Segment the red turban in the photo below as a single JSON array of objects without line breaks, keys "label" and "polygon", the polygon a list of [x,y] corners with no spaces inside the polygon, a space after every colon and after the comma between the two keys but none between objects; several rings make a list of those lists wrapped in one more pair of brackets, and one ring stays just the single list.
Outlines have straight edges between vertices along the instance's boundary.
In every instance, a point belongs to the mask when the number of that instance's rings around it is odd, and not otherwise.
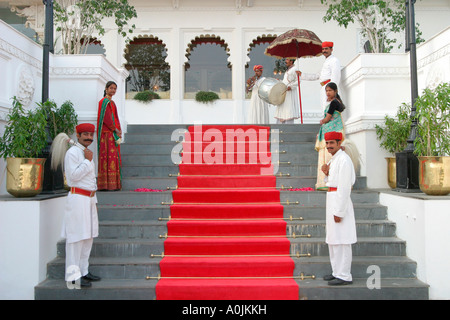
[{"label": "red turban", "polygon": [[322,48],[324,48],[328,47],[333,48],[334,43],[332,42],[327,41],[322,43]]},{"label": "red turban", "polygon": [[336,132],[332,131],[334,132],[328,132],[324,134],[325,141],[334,140],[342,140],[343,136],[341,132]]},{"label": "red turban", "polygon": [[82,123],[77,126],[76,127],[76,132],[80,134],[83,132],[95,132],[95,126],[93,124],[87,123]]},{"label": "red turban", "polygon": [[255,71],[259,69],[263,70],[263,66],[261,65],[256,65],[253,67],[253,71]]}]

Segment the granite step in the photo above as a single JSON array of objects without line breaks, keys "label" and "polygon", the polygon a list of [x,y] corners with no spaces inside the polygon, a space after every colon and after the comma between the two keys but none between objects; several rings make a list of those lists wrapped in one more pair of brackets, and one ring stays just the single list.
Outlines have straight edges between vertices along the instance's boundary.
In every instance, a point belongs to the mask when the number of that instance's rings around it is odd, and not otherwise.
[{"label": "granite step", "polygon": [[[428,300],[428,285],[416,279],[401,279],[395,278],[391,279],[387,278],[381,280],[380,289],[372,289],[368,288],[366,278],[361,279],[355,278],[352,285],[335,287],[328,286],[326,281],[315,279],[296,280],[299,287],[300,300]],[[47,279],[35,288],[35,296],[36,300],[156,300],[155,287],[158,280],[128,279],[110,279],[92,283],[92,287],[87,289],[68,289],[65,281],[51,279]]]}]

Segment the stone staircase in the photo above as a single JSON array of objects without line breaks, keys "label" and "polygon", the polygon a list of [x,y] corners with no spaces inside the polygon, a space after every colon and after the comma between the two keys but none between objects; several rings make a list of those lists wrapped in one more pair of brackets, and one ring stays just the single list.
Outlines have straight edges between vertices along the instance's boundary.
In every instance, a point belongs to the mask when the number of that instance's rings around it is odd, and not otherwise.
[{"label": "stone staircase", "polygon": [[[100,282],[94,282],[91,288],[79,290],[68,289],[64,280],[65,258],[65,244],[63,240],[57,244],[57,257],[48,263],[46,280],[35,287],[35,299],[112,299],[155,300],[155,287],[157,280],[146,280],[147,276],[158,277],[160,257],[150,258],[151,254],[161,254],[164,250],[164,239],[158,236],[166,233],[166,222],[158,219],[170,217],[169,205],[161,204],[171,202],[171,192],[166,189],[177,185],[178,167],[172,161],[171,156],[180,136],[170,139],[175,129],[187,129],[187,125],[129,125],[125,142],[122,146],[122,156],[123,192],[98,192],[98,206],[100,229],[99,238],[95,238],[90,260],[90,270],[103,278]],[[380,205],[378,192],[367,189],[365,177],[358,176],[352,195],[356,216],[358,241],[353,247],[352,273],[354,278],[353,285],[341,287],[331,287],[321,278],[331,271],[325,237],[325,192],[281,191],[281,202],[299,203],[285,206],[285,217],[302,217],[303,220],[288,221],[287,236],[311,234],[310,238],[302,237],[291,238],[291,253],[310,253],[311,257],[293,258],[296,266],[293,275],[314,275],[316,279],[297,280],[300,288],[300,298],[313,300],[322,299],[383,299],[387,300],[402,299],[428,299],[428,286],[416,279],[416,263],[406,256],[406,242],[396,237],[396,224],[387,220],[387,208]],[[317,167],[317,154],[313,147],[318,125],[306,124],[302,125],[271,125],[272,129],[279,129],[280,149],[279,159],[280,163],[276,186],[297,188],[314,187]],[[381,282],[378,287],[369,289],[379,283],[372,281],[375,275],[374,270],[380,270]],[[162,192],[134,192],[139,188],[162,190]]]}]

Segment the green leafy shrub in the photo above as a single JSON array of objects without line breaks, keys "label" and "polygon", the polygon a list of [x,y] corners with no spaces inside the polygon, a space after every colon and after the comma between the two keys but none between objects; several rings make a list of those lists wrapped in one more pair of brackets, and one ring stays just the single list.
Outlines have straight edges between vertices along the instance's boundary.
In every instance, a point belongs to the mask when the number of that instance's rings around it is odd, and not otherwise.
[{"label": "green leafy shrub", "polygon": [[219,97],[217,94],[217,93],[209,91],[200,91],[196,93],[195,100],[198,102],[207,103],[212,102],[220,98]]},{"label": "green leafy shrub", "polygon": [[381,147],[390,153],[393,154],[400,152],[404,150],[407,144],[407,139],[409,135],[411,126],[411,121],[410,116],[411,106],[408,104],[403,103],[403,104],[399,106],[395,117],[394,118],[387,115],[385,116],[383,125],[375,125],[377,139],[380,140],[380,147]]},{"label": "green leafy shrub", "polygon": [[46,113],[48,121],[49,133],[52,140],[54,139],[56,135],[63,132],[70,136],[70,135],[74,133],[76,125],[78,124],[78,118],[74,108],[72,102],[68,100],[63,103],[59,109],[56,103],[52,101],[48,101],[44,103],[37,103]]},{"label": "green leafy shrub", "polygon": [[450,155],[450,83],[440,83],[436,88],[432,89],[426,88],[420,96],[416,100],[416,112],[418,132],[415,141],[415,153],[419,156],[446,156]]},{"label": "green leafy shrub", "polygon": [[147,91],[138,92],[134,97],[134,99],[145,103],[151,102],[154,99],[160,99],[160,97],[157,93],[152,91],[146,90]]},{"label": "green leafy shrub", "polygon": [[5,130],[3,135],[0,139],[0,156],[6,159],[7,157],[26,158],[38,158],[42,151],[47,145],[47,134],[45,130],[47,123],[46,113],[41,106],[33,110],[25,110],[22,104],[14,96],[13,100],[13,104],[7,116]]}]

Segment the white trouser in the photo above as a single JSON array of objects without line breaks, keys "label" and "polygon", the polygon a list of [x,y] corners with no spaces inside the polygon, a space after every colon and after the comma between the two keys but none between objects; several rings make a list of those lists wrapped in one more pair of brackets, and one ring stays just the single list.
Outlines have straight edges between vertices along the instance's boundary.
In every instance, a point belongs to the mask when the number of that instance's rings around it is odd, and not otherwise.
[{"label": "white trouser", "polygon": [[352,244],[332,245],[328,244],[330,259],[332,270],[332,275],[336,278],[346,281],[352,281],[351,269],[352,257]]},{"label": "white trouser", "polygon": [[280,121],[282,120],[276,119],[276,124],[294,124],[294,119],[288,120],[286,120],[283,122]]},{"label": "white trouser", "polygon": [[322,113],[325,110],[328,103],[327,100],[328,99],[326,95],[326,86],[322,86],[320,90],[320,101],[322,109]]},{"label": "white trouser", "polygon": [[82,240],[72,243],[66,243],[66,264],[65,281],[73,281],[78,279],[79,277],[84,276],[88,273],[89,262],[88,261],[93,243],[93,238]]}]

